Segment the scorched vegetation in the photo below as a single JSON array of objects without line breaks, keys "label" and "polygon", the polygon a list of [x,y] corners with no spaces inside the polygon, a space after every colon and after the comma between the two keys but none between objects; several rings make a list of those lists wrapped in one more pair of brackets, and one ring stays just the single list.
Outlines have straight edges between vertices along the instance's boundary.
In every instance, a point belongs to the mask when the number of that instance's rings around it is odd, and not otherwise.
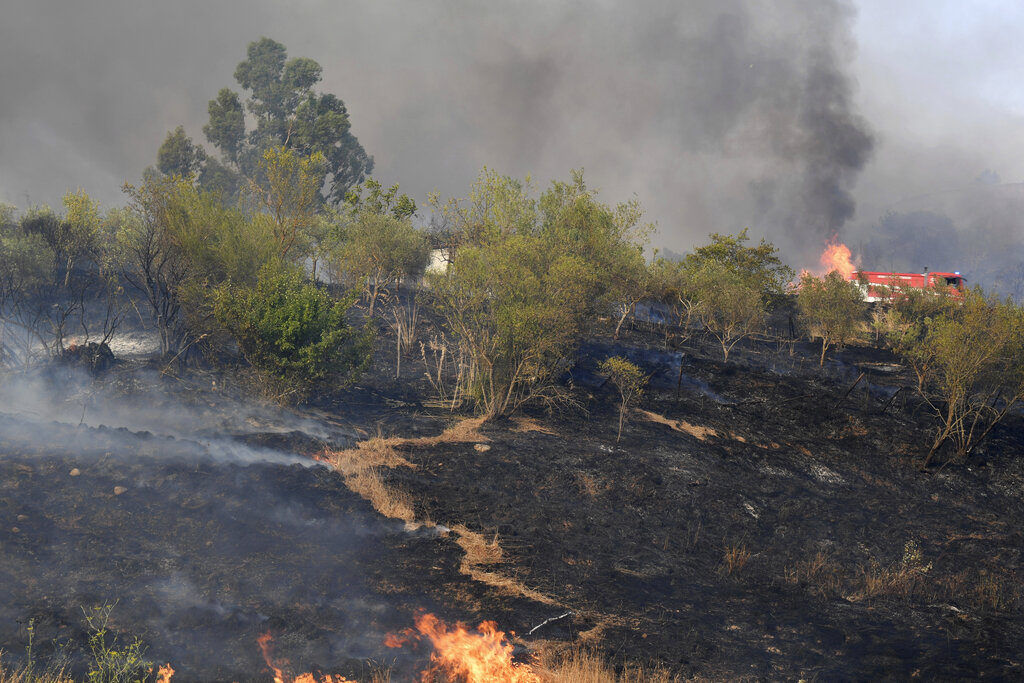
[{"label": "scorched vegetation", "polygon": [[[66,194],[62,208],[0,209],[0,557],[3,614],[4,680],[169,680],[174,665],[185,680],[231,680],[261,675],[279,681],[664,681],[682,679],[827,679],[1021,677],[1024,439],[1024,313],[1015,302],[978,289],[953,297],[934,291],[904,292],[869,308],[846,274],[796,275],[771,242],[718,232],[677,259],[646,250],[652,231],[637,200],[608,205],[577,171],[544,187],[485,168],[463,198],[429,197],[429,217],[407,196],[368,177],[373,162],[353,136],[342,100],[315,90],[321,67],[266,38],[253,42],[234,76],[249,98],[224,88],[210,104],[206,138],[220,153],[213,157],[176,128],[141,183],[125,186],[127,207],[104,210],[81,189]],[[155,339],[151,353],[130,355],[124,339]],[[145,419],[105,411],[121,403],[150,410]],[[45,625],[49,666],[39,663],[37,622]],[[39,382],[59,386],[51,403],[39,399]],[[193,423],[169,429],[186,405]]]}]

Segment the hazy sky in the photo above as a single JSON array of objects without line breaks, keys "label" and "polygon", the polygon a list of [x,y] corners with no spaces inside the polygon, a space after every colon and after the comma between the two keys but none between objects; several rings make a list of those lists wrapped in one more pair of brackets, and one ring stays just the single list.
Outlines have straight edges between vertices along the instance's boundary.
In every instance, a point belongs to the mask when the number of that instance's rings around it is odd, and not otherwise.
[{"label": "hazy sky", "polygon": [[776,241],[796,260],[803,259],[832,231],[861,235],[883,214],[921,196],[969,186],[987,168],[1006,182],[1024,181],[1024,51],[1017,49],[1024,30],[1024,4],[1007,0],[643,0],[638,2],[526,0],[487,3],[474,0],[242,1],[156,0],[5,0],[0,28],[0,199],[19,205],[59,202],[64,191],[81,186],[106,206],[121,203],[120,184],[138,179],[168,131],[180,124],[202,144],[207,102],[225,85],[238,90],[232,75],[249,42],[265,35],[285,44],[291,56],[309,56],[323,65],[321,90],[336,93],[348,106],[354,132],[377,163],[374,175],[387,184],[397,182],[421,203],[429,190],[461,196],[484,164],[514,176],[531,173],[541,186],[579,166],[608,203],[637,196],[660,227],[654,242],[684,252],[713,230],[734,232],[745,226]]}]

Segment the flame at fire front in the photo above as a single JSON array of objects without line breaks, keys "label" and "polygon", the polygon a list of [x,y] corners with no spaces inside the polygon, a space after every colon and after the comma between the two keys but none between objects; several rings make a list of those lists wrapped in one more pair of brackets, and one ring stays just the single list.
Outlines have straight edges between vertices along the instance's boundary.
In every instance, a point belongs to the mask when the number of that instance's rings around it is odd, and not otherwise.
[{"label": "flame at fire front", "polygon": [[273,656],[273,645],[271,633],[269,631],[256,639],[267,665],[274,673],[274,683],[355,683],[340,675],[315,675],[311,673],[305,673],[292,677],[286,675],[284,669],[290,663],[286,660],[276,660]]},{"label": "flame at fire front", "polygon": [[170,683],[171,679],[175,672],[169,663],[159,667],[157,671],[157,683]]},{"label": "flame at fire front", "polygon": [[840,273],[844,279],[852,279],[855,275],[857,271],[857,267],[853,264],[851,251],[845,244],[838,242],[834,238],[827,245],[820,258],[820,262],[825,268],[825,273],[836,271]]},{"label": "flame at fire front", "polygon": [[507,641],[504,633],[498,630],[494,622],[484,621],[474,633],[470,631],[463,625],[458,623],[451,629],[435,616],[429,613],[415,617],[416,632],[409,628],[402,636],[389,636],[385,642],[388,647],[399,647],[425,636],[433,646],[430,668],[422,673],[421,682],[443,680],[470,683],[540,683],[540,677],[527,665],[514,662],[512,658],[513,646]]}]

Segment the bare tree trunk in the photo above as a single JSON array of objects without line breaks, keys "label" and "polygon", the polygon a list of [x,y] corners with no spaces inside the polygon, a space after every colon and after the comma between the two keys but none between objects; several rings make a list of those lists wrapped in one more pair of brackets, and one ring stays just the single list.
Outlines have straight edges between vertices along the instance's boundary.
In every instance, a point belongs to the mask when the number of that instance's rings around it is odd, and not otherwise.
[{"label": "bare tree trunk", "polygon": [[623,427],[624,419],[626,408],[626,401],[623,396],[622,401],[620,407],[620,411],[617,436],[616,443],[620,443],[619,442],[621,438],[621,434]]},{"label": "bare tree trunk", "polygon": [[627,306],[622,306],[623,311],[622,312],[614,332],[613,338],[617,340],[619,337],[620,330],[625,320],[635,309],[636,303],[634,302]]}]

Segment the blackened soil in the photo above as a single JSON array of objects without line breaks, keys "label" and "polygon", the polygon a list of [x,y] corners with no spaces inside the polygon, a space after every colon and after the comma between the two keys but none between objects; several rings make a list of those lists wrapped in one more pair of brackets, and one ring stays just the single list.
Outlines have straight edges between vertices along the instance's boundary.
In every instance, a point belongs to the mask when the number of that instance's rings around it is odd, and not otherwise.
[{"label": "blackened soil", "polygon": [[[491,449],[481,453],[468,443],[402,451],[420,469],[394,471],[391,479],[421,501],[423,514],[448,525],[458,521],[499,541],[510,557],[504,571],[577,613],[535,632],[534,636],[598,642],[611,658],[659,663],[680,674],[721,678],[850,680],[1024,678],[1024,620],[1021,587],[1024,544],[1024,423],[1018,415],[997,430],[983,452],[965,463],[951,462],[922,474],[913,462],[927,444],[933,421],[909,391],[894,392],[911,381],[887,354],[872,349],[848,348],[824,370],[817,367],[816,349],[748,344],[722,364],[712,349],[686,348],[679,375],[679,352],[664,349],[657,337],[634,333],[632,339],[593,341],[577,372],[589,413],[534,417],[552,432],[524,431],[511,420],[484,427]],[[596,376],[596,363],[611,353],[631,357],[654,375],[640,408],[677,425],[677,429],[634,411],[618,444],[616,394]]]},{"label": "blackened soil", "polygon": [[[492,568],[551,598],[551,604],[528,600],[473,581],[458,571],[463,554],[448,533],[385,520],[308,455],[381,431],[407,437],[439,433],[455,416],[436,407],[418,359],[406,358],[399,373],[385,332],[373,371],[359,386],[284,420],[267,411],[245,415],[244,390],[226,377],[194,377],[151,392],[122,367],[104,381],[117,390],[53,421],[14,413],[0,415],[0,644],[15,661],[26,645],[29,619],[35,624],[37,653],[60,643],[84,646],[81,609],[114,602],[113,629],[145,640],[151,660],[172,662],[176,680],[270,680],[255,639],[269,630],[292,671],[320,670],[366,680],[374,664],[394,665],[393,681],[411,680],[427,653],[383,648],[384,634],[408,628],[419,609],[474,623],[492,618],[529,648],[544,640],[595,646],[616,662],[654,663],[682,675],[717,680],[1021,679],[1024,675],[1024,603],[1021,586],[1024,543],[1024,421],[1015,414],[968,462],[939,462],[924,474],[915,466],[935,423],[907,388],[913,381],[890,355],[868,348],[848,348],[819,370],[816,348],[756,342],[740,346],[725,365],[710,344],[668,349],[659,333],[632,331],[621,341],[591,339],[567,382],[585,410],[529,415],[544,431],[524,431],[522,423],[505,419],[484,426],[489,451],[466,442],[399,448],[416,467],[384,471],[386,482],[413,495],[419,518],[497,536],[507,560]],[[595,367],[607,355],[626,355],[652,375],[648,391],[617,441],[617,396]],[[107,404],[116,418],[128,429],[103,428],[88,419]],[[528,631],[569,610],[573,615]]]},{"label": "blackened soil", "polygon": [[[378,666],[393,667],[395,680],[411,680],[429,653],[391,650],[383,645],[387,634],[407,629],[422,609],[474,623],[512,610],[528,618],[542,614],[529,601],[501,599],[457,573],[462,554],[452,539],[435,529],[408,529],[402,523],[380,517],[365,500],[347,490],[341,476],[296,450],[267,450],[280,441],[280,433],[250,434],[229,444],[0,415],[0,639],[8,666],[22,663],[32,625],[36,663],[46,662],[62,647],[73,654],[72,672],[84,679],[86,642],[83,610],[113,605],[109,627],[123,647],[137,636],[148,646],[147,659],[173,663],[176,681],[271,680],[256,638],[271,632],[278,664],[291,672],[322,671],[364,680]],[[308,440],[285,431],[297,446]]]}]

